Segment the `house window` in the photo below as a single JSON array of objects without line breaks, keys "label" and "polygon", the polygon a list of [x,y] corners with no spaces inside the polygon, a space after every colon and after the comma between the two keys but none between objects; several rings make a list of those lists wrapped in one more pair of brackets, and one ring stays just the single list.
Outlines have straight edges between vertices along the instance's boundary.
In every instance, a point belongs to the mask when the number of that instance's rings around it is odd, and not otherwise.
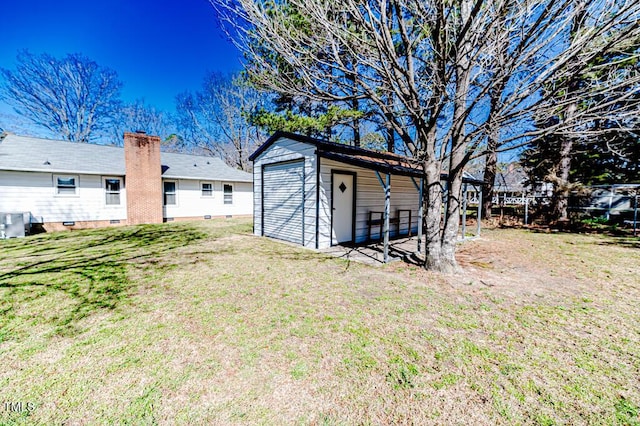
[{"label": "house window", "polygon": [[106,205],[120,205],[121,201],[120,195],[121,189],[121,180],[118,178],[104,178],[105,190],[105,199]]},{"label": "house window", "polygon": [[213,195],[213,187],[212,183],[202,183],[201,186],[201,195],[204,197],[212,197]]},{"label": "house window", "polygon": [[78,176],[55,176],[56,194],[61,195],[77,195],[77,190]]},{"label": "house window", "polygon": [[168,181],[164,181],[163,185],[164,205],[176,205],[176,182]]},{"label": "house window", "polygon": [[224,184],[223,187],[224,200],[224,204],[233,204],[233,186],[230,184]]}]

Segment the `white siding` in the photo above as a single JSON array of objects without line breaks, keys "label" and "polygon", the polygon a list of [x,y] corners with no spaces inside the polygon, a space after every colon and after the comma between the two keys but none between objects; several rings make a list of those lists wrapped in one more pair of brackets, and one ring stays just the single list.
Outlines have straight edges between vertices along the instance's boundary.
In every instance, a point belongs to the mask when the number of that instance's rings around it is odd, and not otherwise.
[{"label": "white siding", "polygon": [[[197,218],[206,216],[249,215],[253,213],[252,184],[249,182],[237,182],[202,180],[178,179],[163,179],[163,181],[172,181],[176,182],[176,205],[163,206],[163,217],[168,218],[191,217]],[[224,204],[223,189],[223,184],[229,184],[233,186],[233,200],[232,204]],[[202,182],[213,183],[213,197],[202,196],[201,185]]]},{"label": "white siding", "polygon": [[275,142],[254,160],[254,181],[253,185],[254,191],[254,235],[262,235],[262,171],[263,165],[300,159],[304,159],[305,163],[304,172],[305,186],[304,195],[304,221],[305,225],[304,236],[306,247],[315,248],[316,244],[316,167],[315,145],[298,142],[283,138]]},{"label": "white siding", "polygon": [[102,176],[96,175],[78,175],[77,190],[76,195],[56,195],[53,173],[0,171],[0,212],[30,212],[38,221],[49,222],[109,220],[126,220],[126,188],[124,188],[124,178],[121,187],[121,200],[118,206],[106,205],[105,190]]},{"label": "white siding", "polygon": [[587,207],[587,209],[591,209],[607,211],[615,214],[620,213],[625,210],[633,210],[632,195],[626,195],[614,192],[612,192],[611,188],[599,188],[594,190],[591,196],[590,203]]},{"label": "white siding", "polygon": [[263,183],[263,189],[262,206],[264,211],[262,219],[263,235],[281,239],[299,244],[304,244],[304,161],[299,160],[294,162],[277,163],[264,166],[262,175]]},{"label": "white siding", "polygon": [[[356,190],[356,244],[366,241],[368,228],[367,223],[369,211],[384,212],[384,191],[374,171],[338,162],[321,157],[320,162],[320,205],[319,248],[325,248],[331,246],[331,170],[356,172],[357,185]],[[391,207],[390,211],[392,219],[397,216],[396,209],[412,209],[412,234],[417,233],[419,200],[418,193],[410,177],[391,175]],[[372,237],[378,236],[379,227],[372,227]],[[397,232],[397,226],[391,225],[391,236],[395,236]],[[406,221],[403,215],[403,225],[402,232],[406,232]],[[385,175],[381,174],[384,180]]]}]

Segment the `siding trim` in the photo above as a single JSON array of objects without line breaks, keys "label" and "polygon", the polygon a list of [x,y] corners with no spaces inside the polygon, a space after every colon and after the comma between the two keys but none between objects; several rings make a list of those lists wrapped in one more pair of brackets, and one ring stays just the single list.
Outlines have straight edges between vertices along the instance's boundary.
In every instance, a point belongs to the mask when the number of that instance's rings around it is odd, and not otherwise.
[{"label": "siding trim", "polygon": [[316,158],[316,180],[315,184],[316,188],[316,212],[315,235],[315,248],[319,249],[320,220],[320,179],[321,175],[320,170],[321,170],[320,161],[320,156],[317,151],[315,152]]},{"label": "siding trim", "polygon": [[261,164],[261,186],[260,201],[261,223],[260,221],[261,234],[264,238],[264,174],[265,164]]},{"label": "siding trim", "polygon": [[333,224],[334,210],[333,206],[334,202],[334,193],[333,188],[334,178],[334,174],[344,174],[353,176],[353,181],[352,210],[352,230],[351,241],[338,243],[335,245],[346,244],[355,244],[356,238],[356,219],[357,207],[356,203],[357,199],[357,172],[340,169],[331,169],[331,180],[330,184],[331,192],[331,198],[330,209],[331,213],[330,224],[330,245],[333,246]]}]

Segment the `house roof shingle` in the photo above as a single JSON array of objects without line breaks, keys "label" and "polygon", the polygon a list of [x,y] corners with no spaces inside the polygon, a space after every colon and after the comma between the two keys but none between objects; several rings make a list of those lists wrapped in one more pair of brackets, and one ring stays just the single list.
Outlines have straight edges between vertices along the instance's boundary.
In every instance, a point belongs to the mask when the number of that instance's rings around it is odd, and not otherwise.
[{"label": "house roof shingle", "polygon": [[[0,170],[51,172],[58,173],[90,174],[124,176],[125,170],[124,149],[120,147],[53,140],[7,134],[0,142]],[[252,182],[252,174],[231,168],[219,158],[181,154],[161,152],[162,176],[166,178],[199,179]]]}]

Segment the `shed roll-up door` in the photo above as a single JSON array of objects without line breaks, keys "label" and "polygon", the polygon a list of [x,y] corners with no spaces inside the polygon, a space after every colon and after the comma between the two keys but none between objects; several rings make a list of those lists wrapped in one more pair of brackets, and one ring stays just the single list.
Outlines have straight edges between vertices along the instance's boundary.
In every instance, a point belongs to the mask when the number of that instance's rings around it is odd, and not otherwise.
[{"label": "shed roll-up door", "polygon": [[304,211],[303,205],[304,201],[304,161],[299,161],[267,165],[263,168],[263,235],[292,242],[303,245]]}]

